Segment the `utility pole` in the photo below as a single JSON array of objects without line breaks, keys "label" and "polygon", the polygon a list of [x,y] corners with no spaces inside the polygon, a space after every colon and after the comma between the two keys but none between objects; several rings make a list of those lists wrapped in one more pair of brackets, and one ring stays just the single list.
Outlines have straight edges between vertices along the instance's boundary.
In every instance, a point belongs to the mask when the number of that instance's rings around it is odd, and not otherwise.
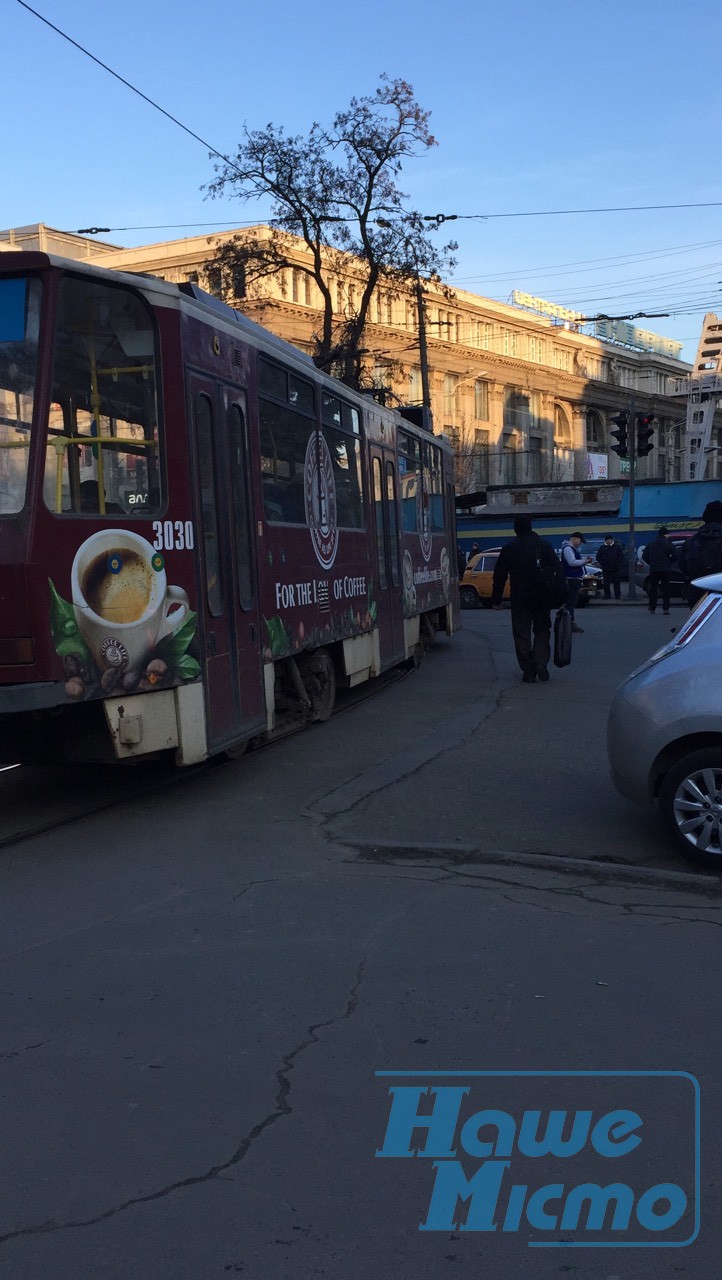
[{"label": "utility pole", "polygon": [[628,599],[634,601],[637,597],[635,577],[636,567],[635,508],[636,435],[637,431],[635,416],[635,404],[634,395],[630,394],[628,443],[629,473],[629,535],[627,551],[628,565]]},{"label": "utility pole", "polygon": [[431,434],[433,433],[433,424],[431,408],[430,387],[426,330],[425,307],[422,282],[417,270],[415,287],[418,315],[419,346],[422,389],[422,427]]}]

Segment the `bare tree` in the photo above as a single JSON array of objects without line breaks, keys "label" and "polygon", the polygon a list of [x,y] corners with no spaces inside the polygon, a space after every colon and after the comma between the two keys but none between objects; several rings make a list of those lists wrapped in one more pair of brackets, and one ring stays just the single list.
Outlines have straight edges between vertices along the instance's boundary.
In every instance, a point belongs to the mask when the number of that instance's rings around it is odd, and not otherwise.
[{"label": "bare tree", "polygon": [[[245,130],[235,155],[216,167],[217,176],[206,188],[211,197],[235,195],[244,203],[254,199],[271,199],[270,233],[239,235],[222,245],[208,264],[252,286],[291,265],[313,278],[322,298],[321,330],[315,335],[315,361],[320,367],[333,369],[348,385],[361,386],[364,332],[374,291],[380,283],[421,290],[420,280],[439,280],[441,271],[453,269],[455,242],[437,248],[429,235],[440,223],[405,210],[406,195],[397,186],[403,162],[437,145],[429,129],[429,113],[420,109],[409,83],[383,75],[373,95],[352,99],[348,108],[336,114],[330,126],[314,123],[307,136],[287,136],[282,128],[269,124],[258,132]],[[340,320],[335,317],[332,282],[349,274],[348,255],[352,255],[357,298]],[[309,251],[308,264],[294,258],[292,237],[300,237]]]}]

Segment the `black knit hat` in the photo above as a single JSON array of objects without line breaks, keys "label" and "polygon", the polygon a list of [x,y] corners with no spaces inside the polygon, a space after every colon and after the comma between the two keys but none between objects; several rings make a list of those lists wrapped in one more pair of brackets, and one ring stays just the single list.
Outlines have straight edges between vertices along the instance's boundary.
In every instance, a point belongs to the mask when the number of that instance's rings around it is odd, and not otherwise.
[{"label": "black knit hat", "polygon": [[519,536],[529,535],[532,531],[532,522],[530,516],[523,514],[517,514],[514,518],[513,526],[515,534]]},{"label": "black knit hat", "polygon": [[705,523],[717,523],[722,524],[722,501],[717,500],[708,503],[704,510],[702,518]]}]

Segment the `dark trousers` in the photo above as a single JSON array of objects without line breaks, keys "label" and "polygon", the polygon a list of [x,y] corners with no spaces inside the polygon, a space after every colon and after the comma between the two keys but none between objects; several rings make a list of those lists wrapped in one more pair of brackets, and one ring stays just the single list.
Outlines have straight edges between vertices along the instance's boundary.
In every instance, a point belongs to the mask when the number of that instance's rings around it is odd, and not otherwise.
[{"label": "dark trousers", "polygon": [[661,589],[663,610],[668,613],[670,605],[670,584],[669,575],[664,572],[651,572],[649,576],[649,607],[650,611],[656,610],[658,595],[658,589]]},{"label": "dark trousers", "polygon": [[582,584],[582,578],[567,578],[568,597],[566,607],[570,615],[573,624],[575,620],[575,611]]},{"label": "dark trousers", "polygon": [[513,601],[511,607],[512,633],[518,662],[523,674],[531,674],[543,667],[547,667],[550,657],[550,643],[551,621],[549,608],[531,605],[525,602]]},{"label": "dark trousers", "polygon": [[603,570],[603,594],[605,599],[611,599],[611,589],[613,586],[615,598],[620,600],[621,596],[621,587],[619,573],[618,571],[608,572]]}]

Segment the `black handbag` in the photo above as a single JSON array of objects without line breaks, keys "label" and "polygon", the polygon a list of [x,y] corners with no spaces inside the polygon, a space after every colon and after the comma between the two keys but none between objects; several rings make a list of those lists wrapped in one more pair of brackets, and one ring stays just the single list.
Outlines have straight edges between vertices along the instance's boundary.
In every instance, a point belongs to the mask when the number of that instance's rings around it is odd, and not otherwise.
[{"label": "black handbag", "polygon": [[572,655],[572,624],[570,615],[567,609],[563,607],[556,613],[554,625],[554,653],[553,660],[555,666],[561,668],[570,664]]}]

